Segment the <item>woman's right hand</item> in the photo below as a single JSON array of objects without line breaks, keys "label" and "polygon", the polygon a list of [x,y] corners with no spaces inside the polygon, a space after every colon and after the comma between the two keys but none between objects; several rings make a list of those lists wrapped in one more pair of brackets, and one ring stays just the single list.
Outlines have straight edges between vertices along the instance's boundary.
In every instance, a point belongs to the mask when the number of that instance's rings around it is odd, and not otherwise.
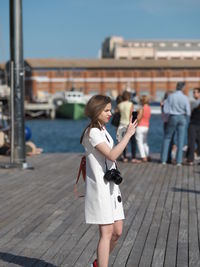
[{"label": "woman's right hand", "polygon": [[129,138],[133,135],[135,134],[136,128],[138,124],[137,118],[132,124],[132,116],[131,116],[129,124],[127,128],[126,134],[130,137]]}]

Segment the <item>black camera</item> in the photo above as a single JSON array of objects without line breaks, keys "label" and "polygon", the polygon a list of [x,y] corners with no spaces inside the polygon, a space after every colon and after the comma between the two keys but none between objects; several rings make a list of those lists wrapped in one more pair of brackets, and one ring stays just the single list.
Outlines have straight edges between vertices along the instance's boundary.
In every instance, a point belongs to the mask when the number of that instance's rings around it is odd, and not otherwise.
[{"label": "black camera", "polygon": [[118,185],[122,182],[123,178],[122,178],[119,170],[117,169],[110,169],[112,170],[107,170],[104,176],[105,180],[110,181],[108,182],[112,181],[116,184]]}]

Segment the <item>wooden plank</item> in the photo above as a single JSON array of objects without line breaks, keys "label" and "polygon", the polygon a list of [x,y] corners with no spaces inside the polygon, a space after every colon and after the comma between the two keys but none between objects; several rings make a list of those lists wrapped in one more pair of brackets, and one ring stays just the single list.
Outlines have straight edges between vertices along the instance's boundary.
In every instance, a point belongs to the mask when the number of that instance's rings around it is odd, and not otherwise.
[{"label": "wooden plank", "polygon": [[168,166],[167,171],[167,173],[164,179],[169,180],[169,186],[167,190],[167,194],[165,204],[163,208],[162,219],[161,219],[159,231],[155,247],[154,248],[154,253],[152,261],[152,266],[156,267],[160,267],[163,266],[165,257],[166,250],[166,246],[168,235],[170,223],[172,212],[172,208],[174,196],[174,190],[172,190],[175,186],[176,180],[175,176],[176,178],[175,172],[176,174],[176,169],[172,166]]},{"label": "wooden plank", "polygon": [[[42,205],[46,207],[48,213],[50,211],[50,207],[49,202],[51,202],[53,197],[55,193],[59,195],[60,191],[58,190],[58,194],[53,187],[53,189],[51,192],[51,183],[46,183],[46,179],[45,181],[42,188],[40,185],[38,192],[38,187],[33,188],[33,194],[34,198],[28,198],[28,196],[27,195],[28,200],[24,201],[23,201],[22,205],[18,204],[17,209],[16,211],[15,207],[17,206],[14,206],[11,216],[12,216],[13,213],[16,218],[18,215],[18,211],[22,212],[23,209],[23,216],[19,216],[19,221],[17,220],[19,224],[17,228],[13,229],[13,225],[17,222],[13,221],[13,224],[9,225],[8,226],[4,228],[4,232],[0,231],[1,242],[3,242],[2,234],[3,235],[7,230],[11,236],[13,231],[15,235],[19,228],[19,231],[21,228],[24,229],[24,224],[30,225],[31,220],[32,222],[31,214],[35,219],[37,216],[36,210],[40,212],[39,206],[40,208]],[[68,184],[64,181],[62,182],[64,183],[60,185],[61,190],[66,190],[67,193]],[[36,178],[41,178],[36,176],[32,183],[35,183]],[[31,204],[31,208],[35,206],[35,210],[33,209],[29,209]],[[12,221],[13,217],[10,217],[9,220]],[[26,199],[26,195],[25,194],[24,199]],[[26,220],[24,221],[25,218],[27,218],[27,222]],[[55,183],[54,179],[52,183]],[[24,188],[24,191],[26,191],[26,188]],[[28,211],[27,213],[24,211]],[[66,188],[65,186],[66,183]],[[37,196],[39,195],[40,197]]]},{"label": "wooden plank", "polygon": [[[127,230],[126,235],[126,236],[121,247],[117,256],[114,263],[114,266],[125,266],[126,263],[130,253],[131,253],[132,247],[137,236],[138,229],[140,229],[141,222],[142,222],[145,215],[146,209],[147,206],[152,195],[153,190],[156,182],[157,177],[154,178],[156,178],[152,184],[151,177],[151,173],[153,174],[155,170],[154,166],[150,169],[147,168],[147,164],[144,169],[145,171],[142,176],[138,178],[143,181],[143,184],[138,189],[138,194],[136,199],[135,197],[135,202],[133,202],[133,211],[130,207],[129,213],[130,217],[127,221],[128,232]],[[126,225],[126,220],[125,222],[125,227]],[[134,190],[133,193],[134,195]]]},{"label": "wooden plank", "polygon": [[[156,245],[157,238],[161,223],[161,221],[163,214],[165,203],[166,203],[167,195],[169,189],[170,175],[169,177],[170,172],[169,168],[165,169],[164,168],[165,173],[161,172],[160,171],[160,176],[162,180],[161,183],[161,189],[159,197],[154,211],[152,223],[151,223],[149,231],[142,254],[142,256],[139,265],[141,267],[146,267],[151,266],[152,259],[154,254],[155,245]],[[162,178],[165,177],[164,179]]]},{"label": "wooden plank", "polygon": [[175,193],[174,196],[173,204],[172,208],[172,212],[168,237],[166,251],[164,267],[172,267],[176,266],[177,262],[177,250],[178,236],[179,230],[180,216],[180,212],[181,206],[180,208],[181,198],[181,190],[180,192],[182,182],[181,181],[181,168],[183,167],[175,167],[176,169],[176,184],[174,190]]},{"label": "wooden plank", "polygon": [[[19,266],[42,267],[62,267],[66,266],[81,267],[87,267],[94,260],[98,239],[98,226],[86,225],[84,221],[84,198],[76,199],[73,193],[73,185],[78,170],[81,154],[45,154],[27,159],[35,166],[35,170],[31,171],[10,170],[6,169],[1,170],[0,185],[0,266],[9,267]],[[178,167],[171,165],[164,166],[155,161],[145,164],[118,163],[124,179],[121,188],[126,218],[124,222],[124,228],[122,236],[110,257],[109,266],[132,267],[190,266],[195,267],[200,265],[199,245],[200,227],[200,165]],[[83,182],[80,187],[81,192],[84,187]]]},{"label": "wooden plank", "polygon": [[189,174],[188,173],[189,195],[189,266],[192,267],[200,266],[200,246],[199,242],[200,238],[200,209],[199,211],[200,206],[200,202],[199,198],[200,194],[200,170],[199,166],[194,165],[196,166],[190,166],[188,170]]},{"label": "wooden plank", "polygon": [[[144,167],[146,166],[144,165],[139,165],[135,164],[130,167],[129,166],[129,171],[127,175],[128,179],[126,184],[127,186],[126,188],[122,188],[122,193],[123,191],[127,195],[128,192],[128,198],[124,200],[124,209],[126,218],[124,222],[123,234],[118,243],[110,258],[110,264],[116,264],[116,262],[121,264],[126,261],[127,256],[130,250],[131,249],[130,244],[126,239],[130,228],[133,221],[139,210],[139,208],[143,200],[148,187],[150,183],[150,180],[148,175],[149,169]],[[126,248],[125,250],[120,248]],[[117,256],[120,255],[119,257]]]},{"label": "wooden plank", "polygon": [[151,179],[153,179],[157,181],[152,189],[152,193],[146,204],[144,216],[142,220],[139,228],[137,232],[137,235],[127,262],[126,265],[127,267],[138,266],[140,261],[145,244],[151,223],[153,218],[154,211],[158,200],[158,196],[160,195],[160,190],[163,182],[163,178],[160,177],[160,172],[161,168],[157,168],[152,174]]},{"label": "wooden plank", "polygon": [[188,265],[188,176],[187,172],[184,167],[180,169],[180,178],[182,182],[180,190],[181,194],[180,213],[180,220],[179,225],[177,253],[177,267],[187,267]]}]

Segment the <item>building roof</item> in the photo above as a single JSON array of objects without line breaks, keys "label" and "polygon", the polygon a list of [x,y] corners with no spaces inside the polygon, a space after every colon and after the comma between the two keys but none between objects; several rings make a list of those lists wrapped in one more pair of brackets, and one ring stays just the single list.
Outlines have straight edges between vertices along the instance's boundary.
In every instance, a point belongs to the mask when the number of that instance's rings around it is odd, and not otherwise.
[{"label": "building roof", "polygon": [[26,59],[25,62],[32,68],[71,68],[69,69],[78,68],[85,68],[89,69],[91,68],[95,68],[99,69],[100,68],[104,69],[109,68],[115,68],[113,69],[120,68],[118,69],[125,68],[150,68],[148,69],[157,68],[200,68],[200,59],[195,60],[183,59],[184,60],[176,59],[171,60],[163,59],[165,60],[157,59],[131,60],[121,59],[123,60],[109,59],[57,59],[51,58],[53,59]]}]

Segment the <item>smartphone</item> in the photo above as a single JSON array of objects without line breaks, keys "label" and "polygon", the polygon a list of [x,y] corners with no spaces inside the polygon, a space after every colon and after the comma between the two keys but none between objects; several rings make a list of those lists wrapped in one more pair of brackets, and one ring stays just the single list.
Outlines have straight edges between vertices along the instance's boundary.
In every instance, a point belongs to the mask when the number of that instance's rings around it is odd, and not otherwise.
[{"label": "smartphone", "polygon": [[138,113],[137,111],[133,111],[132,114],[132,123],[137,119]]}]

